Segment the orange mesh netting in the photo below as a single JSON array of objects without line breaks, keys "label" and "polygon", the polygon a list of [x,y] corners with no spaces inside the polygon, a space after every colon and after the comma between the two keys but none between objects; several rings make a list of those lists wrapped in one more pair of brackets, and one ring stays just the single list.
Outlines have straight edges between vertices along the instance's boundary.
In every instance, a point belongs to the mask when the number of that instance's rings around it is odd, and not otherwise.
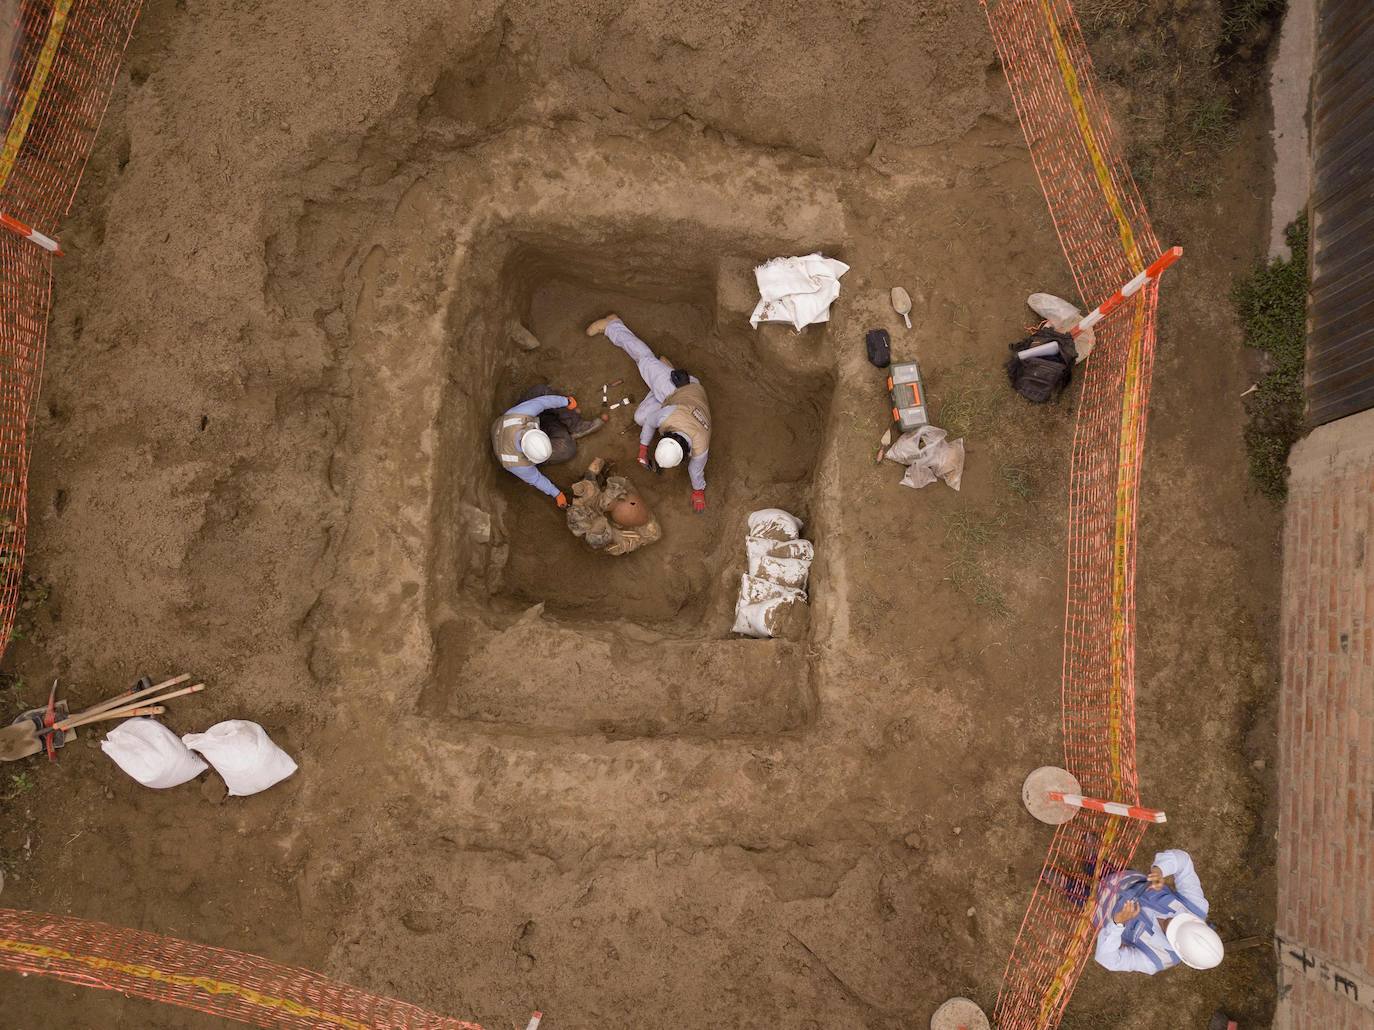
[{"label": "orange mesh netting", "polygon": [[[68,210],[108,100],[110,88],[139,7],[137,0],[57,0],[50,2],[24,1],[13,20],[0,23],[0,84],[5,132],[0,148],[0,213],[51,236],[56,234],[56,220]],[[32,418],[41,378],[49,308],[51,254],[33,242],[0,229],[0,654],[12,633],[22,576],[27,523],[26,494]]]},{"label": "orange mesh netting", "polygon": [[396,1000],[373,995],[303,969],[282,965],[251,955],[74,918],[0,909],[0,968],[55,977],[69,983],[118,991],[124,994],[168,1003],[262,1027],[416,1030],[482,1030],[478,1024],[447,1018]]},{"label": "orange mesh netting", "polygon": [[[1065,766],[1079,779],[1084,795],[1138,804],[1134,714],[1134,581],[1138,488],[1154,351],[1157,287],[1151,283],[1096,327],[1097,346],[1084,368],[1073,445],[1069,500],[1068,575],[1062,691]],[[984,8],[1040,184],[1086,311],[1109,297],[1161,253],[1148,216],[1114,138],[1105,106],[1093,85],[1090,56],[1068,0],[986,0]],[[1006,968],[994,1015],[999,1030],[1055,1027],[1093,948],[1093,913],[1102,876],[1126,867],[1145,832],[1143,823],[1083,810],[1057,831]]]}]

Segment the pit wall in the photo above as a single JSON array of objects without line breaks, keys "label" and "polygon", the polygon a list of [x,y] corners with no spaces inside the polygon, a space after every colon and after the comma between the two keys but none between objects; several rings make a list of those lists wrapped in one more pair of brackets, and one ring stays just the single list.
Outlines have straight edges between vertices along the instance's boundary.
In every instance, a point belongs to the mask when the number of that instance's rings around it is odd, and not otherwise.
[{"label": "pit wall", "polygon": [[1279,969],[1279,999],[1274,1025],[1281,1030],[1371,1030],[1374,1026],[1374,771],[1374,559],[1369,538],[1374,528],[1374,410],[1320,427],[1294,448],[1285,521],[1281,647],[1278,899],[1275,946]]},{"label": "pit wall", "polygon": [[[703,141],[688,160],[643,148],[530,130],[448,161],[417,162],[415,179],[394,199],[394,216],[372,220],[376,241],[353,266],[358,291],[342,305],[348,322],[349,427],[335,466],[349,512],[348,536],[339,545],[336,576],[316,612],[313,669],[319,679],[366,691],[402,709],[424,696],[424,713],[498,723],[503,730],[641,735],[680,732],[719,735],[785,732],[809,725],[816,705],[805,641],[675,640],[635,626],[563,627],[534,610],[515,611],[495,600],[508,543],[488,434],[505,363],[512,355],[508,323],[523,316],[528,290],[552,260],[577,262],[581,278],[645,294],[712,296],[719,318],[747,319],[742,271],[767,256],[829,248],[845,234],[832,173]],[[559,654],[598,639],[607,665],[590,680],[611,679],[610,705],[598,709],[592,694],[551,706],[550,695],[520,697],[521,683],[543,691],[568,678]],[[450,684],[436,683],[436,657],[448,649],[465,663],[487,638],[503,633],[529,637],[517,651],[523,666],[478,664],[464,675],[470,703],[449,712]],[[783,362],[801,374],[830,376],[834,354],[819,331],[799,337],[773,326],[756,334],[760,361]],[[752,685],[726,707],[715,703],[723,692],[712,676],[725,651],[757,647]],[[754,189],[724,197],[712,188],[710,170],[725,161]],[[698,672],[686,686],[662,684],[666,659]],[[817,503],[808,532],[823,553],[827,505]],[[736,522],[721,530],[738,536],[742,571],[744,498]],[[637,706],[624,703],[632,680],[646,696]],[[358,206],[357,197],[335,196],[330,203]],[[830,460],[827,429],[818,465]],[[483,697],[502,703],[489,719]],[[652,241],[628,250],[634,237]]]}]

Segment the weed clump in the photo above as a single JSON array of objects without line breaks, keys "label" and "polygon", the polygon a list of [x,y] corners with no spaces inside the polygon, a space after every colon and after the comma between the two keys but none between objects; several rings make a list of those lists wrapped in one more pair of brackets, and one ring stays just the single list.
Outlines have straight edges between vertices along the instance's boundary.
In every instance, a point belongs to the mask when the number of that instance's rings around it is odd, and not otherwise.
[{"label": "weed clump", "polygon": [[1310,279],[1308,263],[1308,226],[1305,212],[1286,228],[1286,238],[1293,254],[1290,259],[1276,259],[1260,265],[1234,286],[1233,297],[1242,325],[1245,345],[1261,350],[1268,358],[1268,369],[1247,401],[1249,421],[1244,434],[1251,474],[1262,493],[1279,501],[1287,495],[1287,454],[1303,432],[1303,384],[1305,361],[1306,305]]}]

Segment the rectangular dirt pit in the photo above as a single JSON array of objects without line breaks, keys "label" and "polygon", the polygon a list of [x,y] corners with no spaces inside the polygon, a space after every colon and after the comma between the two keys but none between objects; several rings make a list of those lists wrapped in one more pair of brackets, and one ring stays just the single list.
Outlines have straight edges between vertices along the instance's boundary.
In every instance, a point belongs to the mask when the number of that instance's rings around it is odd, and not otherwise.
[{"label": "rectangular dirt pit", "polygon": [[[435,626],[436,674],[425,703],[449,718],[530,728],[623,735],[757,735],[795,730],[809,721],[814,704],[803,642],[732,639],[733,606],[744,564],[745,515],[758,507],[784,507],[806,518],[834,379],[812,366],[786,367],[757,346],[746,319],[722,326],[717,315],[717,258],[707,253],[697,265],[654,258],[621,266],[611,248],[590,253],[517,246],[505,267],[501,286],[512,311],[542,342],[530,353],[506,344],[489,384],[465,384],[476,396],[489,392],[491,418],[517,401],[526,388],[541,383],[577,396],[585,415],[609,414],[605,427],[580,441],[577,456],[542,470],[565,491],[597,455],[632,480],[661,523],[664,539],[631,555],[614,557],[593,551],[570,533],[552,500],[487,462],[484,467],[491,487],[492,548],[500,554],[481,591],[467,590],[444,606]],[[658,353],[702,379],[710,396],[714,426],[707,475],[708,511],[693,513],[686,465],[657,476],[636,465],[639,430],[632,413],[647,391],[631,359],[604,336],[586,337],[585,325],[613,310]],[[608,401],[631,397],[630,405],[603,409],[601,386],[617,379]],[[444,581],[461,582],[460,570],[450,570]],[[490,448],[485,438],[458,446]],[[814,353],[821,330],[807,341]]]}]

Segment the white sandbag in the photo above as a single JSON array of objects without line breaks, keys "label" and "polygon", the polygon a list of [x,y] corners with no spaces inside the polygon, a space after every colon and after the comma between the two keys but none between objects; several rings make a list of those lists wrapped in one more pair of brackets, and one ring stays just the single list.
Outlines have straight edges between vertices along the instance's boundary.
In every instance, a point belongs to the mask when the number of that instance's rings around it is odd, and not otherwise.
[{"label": "white sandbag", "polygon": [[934,426],[925,426],[902,435],[887,451],[885,457],[908,468],[901,481],[902,485],[918,489],[940,478],[957,492],[960,487],[965,455],[963,439],[947,442],[947,431]]},{"label": "white sandbag", "polygon": [[154,789],[164,789],[180,785],[194,778],[207,768],[206,763],[189,749],[169,728],[151,718],[132,718],[121,723],[109,731],[100,748],[119,768],[143,785]]},{"label": "white sandbag", "polygon": [[840,293],[839,279],[850,269],[846,263],[815,253],[802,257],[775,258],[754,269],[760,298],[749,320],[755,329],[762,322],[779,322],[791,324],[798,333],[807,325],[828,320],[830,307]]},{"label": "white sandbag", "polygon": [[749,575],[768,580],[789,588],[806,591],[809,569],[814,556],[814,548],[810,541],[800,539],[781,541],[751,537],[746,539]]},{"label": "white sandbag", "polygon": [[741,577],[740,595],[736,606],[733,632],[752,637],[771,638],[776,634],[783,620],[791,611],[794,605],[806,603],[806,596],[804,592],[779,585],[744,573]]},{"label": "white sandbag", "polygon": [[[1072,303],[1053,295],[1042,293],[1036,293],[1029,296],[1027,304],[1057,331],[1066,333],[1075,328],[1084,316]],[[1095,345],[1095,334],[1093,328],[1089,327],[1073,339],[1078,363],[1086,360]]]},{"label": "white sandbag", "polygon": [[216,724],[203,733],[186,735],[182,739],[187,746],[201,753],[225,781],[230,796],[246,796],[261,792],[297,772],[297,766],[290,756],[273,742],[259,724],[243,720],[231,720]]},{"label": "white sandbag", "polygon": [[748,516],[748,537],[761,538],[778,541],[798,539],[803,522],[782,509],[770,508],[755,511]]}]

